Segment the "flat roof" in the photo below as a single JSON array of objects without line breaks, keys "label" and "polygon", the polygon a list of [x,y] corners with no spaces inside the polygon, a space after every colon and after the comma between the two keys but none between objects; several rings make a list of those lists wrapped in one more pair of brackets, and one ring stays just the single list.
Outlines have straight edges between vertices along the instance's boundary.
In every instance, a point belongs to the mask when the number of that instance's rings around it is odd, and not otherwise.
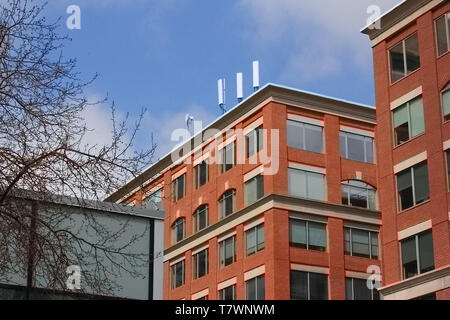
[{"label": "flat roof", "polygon": [[[207,130],[213,128],[221,130],[247,112],[251,110],[270,97],[276,97],[283,101],[287,104],[297,102],[310,106],[315,111],[326,113],[340,113],[340,116],[352,118],[356,117],[360,120],[375,124],[375,107],[342,99],[271,83],[268,83],[226,112],[204,128],[188,140],[175,147],[176,149],[190,143],[190,150],[193,150],[201,144],[195,145],[198,139]],[[105,201],[117,202],[137,188],[145,186],[146,182],[153,177],[157,176],[172,165],[171,156],[172,150],[146,169],[141,174],[127,182],[127,183],[116,191],[106,197]]]}]

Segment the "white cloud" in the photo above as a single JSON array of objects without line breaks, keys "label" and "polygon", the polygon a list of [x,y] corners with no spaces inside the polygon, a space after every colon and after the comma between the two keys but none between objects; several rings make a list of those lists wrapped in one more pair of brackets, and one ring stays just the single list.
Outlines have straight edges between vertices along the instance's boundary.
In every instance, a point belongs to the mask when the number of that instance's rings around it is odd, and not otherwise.
[{"label": "white cloud", "polygon": [[369,5],[378,5],[383,13],[402,1],[399,0],[380,0],[376,2],[372,0],[321,0],[311,1],[289,0],[239,0],[237,10],[249,13],[243,16],[246,20],[246,29],[243,34],[246,39],[251,41],[252,45],[261,48],[268,45],[278,45],[289,42],[293,49],[280,74],[282,80],[294,77],[302,79],[308,79],[327,76],[343,71],[343,60],[348,60],[359,68],[371,68],[370,46],[365,35],[360,34],[359,30],[366,25],[371,13],[366,13]]}]

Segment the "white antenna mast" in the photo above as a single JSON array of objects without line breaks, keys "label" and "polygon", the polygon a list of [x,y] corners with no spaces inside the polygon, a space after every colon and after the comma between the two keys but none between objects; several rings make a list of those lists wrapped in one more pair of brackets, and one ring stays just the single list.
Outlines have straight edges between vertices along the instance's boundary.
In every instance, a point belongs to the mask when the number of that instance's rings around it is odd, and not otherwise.
[{"label": "white antenna mast", "polygon": [[188,114],[186,114],[185,119],[186,124],[188,131],[190,130],[190,126],[193,121],[194,121],[194,117],[192,115]]},{"label": "white antenna mast", "polygon": [[239,104],[243,99],[243,74],[241,73],[237,73],[236,75],[237,93],[237,98]]},{"label": "white antenna mast", "polygon": [[225,94],[226,90],[225,83],[225,79],[219,79],[218,82],[218,104],[222,111],[222,113],[225,113],[226,111],[226,96]]},{"label": "white antenna mast", "polygon": [[258,90],[260,85],[259,72],[259,61],[253,61],[253,85],[254,91],[256,91]]}]

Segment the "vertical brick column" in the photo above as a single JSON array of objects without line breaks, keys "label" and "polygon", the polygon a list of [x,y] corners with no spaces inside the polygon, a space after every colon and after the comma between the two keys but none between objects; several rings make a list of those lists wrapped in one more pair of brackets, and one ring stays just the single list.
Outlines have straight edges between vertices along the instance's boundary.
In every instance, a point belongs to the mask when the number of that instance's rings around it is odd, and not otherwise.
[{"label": "vertical brick column", "polygon": [[344,253],[343,224],[343,220],[332,218],[328,218],[328,237],[329,259],[330,270],[329,279],[329,298],[333,300],[345,299],[345,276]]},{"label": "vertical brick column", "polygon": [[341,182],[341,165],[339,141],[339,136],[340,126],[338,117],[331,115],[325,115],[324,119],[325,143],[326,170],[327,190],[327,201],[333,203],[341,203],[341,191],[339,187]]}]

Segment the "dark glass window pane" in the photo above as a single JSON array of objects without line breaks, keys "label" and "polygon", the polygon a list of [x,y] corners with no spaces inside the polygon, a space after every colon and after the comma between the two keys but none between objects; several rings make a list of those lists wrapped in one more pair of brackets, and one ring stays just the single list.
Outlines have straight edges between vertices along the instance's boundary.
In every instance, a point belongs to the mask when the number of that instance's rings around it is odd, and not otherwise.
[{"label": "dark glass window pane", "polygon": [[436,33],[437,41],[438,55],[441,55],[448,51],[448,41],[446,28],[447,20],[446,16],[445,15],[436,20]]},{"label": "dark glass window pane", "polygon": [[391,82],[395,82],[405,76],[405,67],[404,63],[403,46],[403,42],[400,42],[400,43],[393,47],[390,51],[390,55],[391,75]]},{"label": "dark glass window pane", "polygon": [[350,228],[344,228],[344,249],[346,254],[351,254],[351,245],[350,232]]},{"label": "dark glass window pane", "polygon": [[446,153],[447,163],[447,169],[448,175],[449,189],[450,187],[450,148],[449,151],[448,149]]},{"label": "dark glass window pane", "polygon": [[264,226],[265,225],[261,224],[256,227],[257,229],[257,251],[264,249],[265,243],[265,239]]},{"label": "dark glass window pane", "polygon": [[231,237],[231,238],[224,240],[224,266],[227,266],[231,264],[235,261],[235,246],[234,237]]},{"label": "dark glass window pane", "polygon": [[369,232],[364,230],[356,229],[352,229],[352,255],[355,256],[366,257],[370,257],[369,244]]},{"label": "dark glass window pane", "polygon": [[347,145],[346,135],[344,133],[340,132],[340,153],[342,157],[347,158]]},{"label": "dark glass window pane", "polygon": [[403,240],[401,243],[403,272],[404,279],[414,276],[418,274],[417,258],[416,249],[416,243],[415,236]]},{"label": "dark glass window pane", "polygon": [[184,284],[184,261],[182,261],[172,266],[172,284],[173,288],[176,288]]},{"label": "dark glass window pane", "polygon": [[366,208],[368,207],[368,197],[367,199],[368,194],[367,189],[360,188],[356,187],[350,187],[350,204],[353,206],[361,207]]},{"label": "dark glass window pane", "polygon": [[326,229],[326,225],[321,223],[309,222],[308,223],[308,249],[313,250],[321,251],[325,251],[327,244]]},{"label": "dark glass window pane", "polygon": [[198,278],[202,277],[207,274],[208,266],[207,250],[203,250],[194,256],[194,278]]},{"label": "dark glass window pane", "polygon": [[373,163],[374,161],[374,154],[373,139],[371,138],[365,138],[366,152],[366,162],[369,163]]},{"label": "dark glass window pane", "polygon": [[428,173],[427,164],[425,163],[421,163],[414,167],[414,176],[415,196],[416,204],[422,203],[423,202],[429,199],[429,188]]},{"label": "dark glass window pane", "polygon": [[361,136],[350,134],[349,133],[347,137],[348,153],[348,159],[363,162],[365,161],[365,153],[364,142],[364,138]]},{"label": "dark glass window pane", "polygon": [[246,232],[246,239],[247,255],[250,255],[255,253],[256,251],[256,230],[254,227]]},{"label": "dark glass window pane", "polygon": [[246,284],[246,288],[247,300],[255,300],[257,299],[256,294],[256,278],[254,278],[249,280],[248,280]]},{"label": "dark glass window pane", "polygon": [[348,186],[343,184],[342,187],[341,199],[342,204],[347,205],[349,204],[349,188]]},{"label": "dark glass window pane", "polygon": [[363,279],[358,279],[354,278],[353,281],[354,296],[354,300],[372,300],[372,290],[369,289],[367,285],[367,280]]},{"label": "dark glass window pane", "polygon": [[248,134],[246,136],[247,156],[248,157],[256,153],[256,148],[255,150],[257,137],[256,135],[256,131],[253,130]]},{"label": "dark glass window pane", "polygon": [[257,300],[265,300],[265,280],[264,276],[258,276],[257,278],[256,276],[257,286]]},{"label": "dark glass window pane", "polygon": [[434,259],[433,240],[431,232],[424,232],[418,236],[419,242],[419,255],[420,273],[428,272],[434,269]]},{"label": "dark glass window pane", "polygon": [[345,280],[345,284],[346,300],[353,300],[353,291],[352,278],[346,278]]},{"label": "dark glass window pane", "polygon": [[310,300],[328,300],[328,283],[327,276],[322,274],[313,273],[309,273],[309,280]]},{"label": "dark glass window pane", "polygon": [[397,145],[398,145],[405,142],[409,140],[409,124],[407,123],[403,123],[405,124],[400,125],[394,129],[396,146]]},{"label": "dark glass window pane", "polygon": [[222,300],[235,300],[235,286],[230,286],[221,290],[219,295],[219,299]]},{"label": "dark glass window pane", "polygon": [[308,300],[308,278],[307,280],[308,275],[307,272],[303,272],[299,271],[291,270],[290,275],[290,295],[292,300]]},{"label": "dark glass window pane", "polygon": [[428,295],[421,296],[417,298],[411,299],[414,300],[436,300],[436,294],[434,293],[430,293],[432,294],[426,294]]},{"label": "dark glass window pane", "polygon": [[306,124],[305,125],[305,149],[309,151],[319,153],[323,151],[323,146],[322,127]]},{"label": "dark glass window pane", "polygon": [[306,221],[304,221],[296,219],[290,219],[290,239],[291,245],[299,248],[303,248],[306,249],[307,247],[307,242],[306,225]]},{"label": "dark glass window pane", "polygon": [[259,199],[263,197],[264,195],[264,179],[262,175],[258,175],[256,178],[257,186],[257,199]]},{"label": "dark glass window pane", "polygon": [[304,149],[304,128],[300,122],[289,120],[287,122],[287,141],[289,146],[293,148],[300,149]]},{"label": "dark glass window pane", "polygon": [[372,259],[377,259],[379,254],[378,251],[378,233],[372,232],[371,233],[371,251]]},{"label": "dark glass window pane", "polygon": [[413,206],[414,204],[412,181],[411,169],[407,169],[397,174],[397,183],[400,205],[400,209],[403,210]]},{"label": "dark glass window pane", "polygon": [[406,39],[405,42],[406,59],[407,69],[407,74],[408,74],[414,71],[420,67],[419,47],[417,34],[414,34]]}]

